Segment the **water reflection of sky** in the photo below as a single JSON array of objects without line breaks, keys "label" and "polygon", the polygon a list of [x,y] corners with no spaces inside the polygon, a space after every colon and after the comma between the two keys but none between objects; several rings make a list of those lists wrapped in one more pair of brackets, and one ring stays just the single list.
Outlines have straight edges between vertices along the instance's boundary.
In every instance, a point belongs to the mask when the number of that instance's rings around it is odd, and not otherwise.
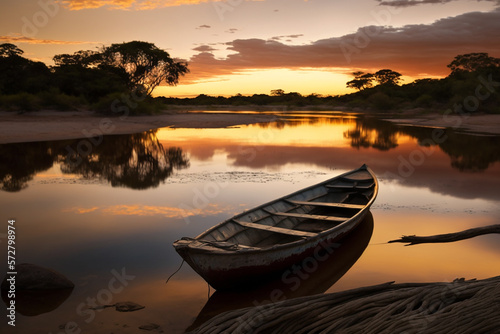
[{"label": "water reflection of sky", "polygon": [[[72,294],[57,310],[34,317],[18,316],[17,333],[58,332],[58,326],[73,320],[85,331],[105,334],[118,329],[124,333],[135,333],[137,326],[150,322],[159,323],[166,332],[181,332],[188,327],[206,302],[207,285],[186,265],[166,286],[164,281],[182,262],[170,244],[181,236],[194,236],[224,219],[244,210],[367,163],[381,179],[380,193],[373,207],[374,231],[369,245],[359,260],[329,291],[333,291],[389,281],[450,281],[457,277],[480,278],[498,275],[499,255],[498,236],[485,236],[455,243],[406,247],[385,242],[405,234],[427,235],[450,232],[498,222],[500,194],[499,138],[464,135],[448,132],[446,142],[428,147],[419,145],[430,137],[430,129],[408,129],[337,114],[326,117],[292,115],[277,122],[221,129],[164,129],[145,135],[107,137],[82,166],[77,169],[65,164],[64,148],[75,142],[0,145],[0,178],[4,185],[15,185],[10,191],[0,191],[2,219],[16,218],[17,224],[17,261],[34,263],[55,269],[67,275],[77,285]],[[113,299],[117,301],[131,300],[146,305],[146,309],[126,315],[107,309],[96,314],[96,320],[86,323],[86,318],[76,311],[78,306],[107,286],[113,269],[122,269],[137,277]],[[411,159],[416,163],[409,165],[402,163]]]}]

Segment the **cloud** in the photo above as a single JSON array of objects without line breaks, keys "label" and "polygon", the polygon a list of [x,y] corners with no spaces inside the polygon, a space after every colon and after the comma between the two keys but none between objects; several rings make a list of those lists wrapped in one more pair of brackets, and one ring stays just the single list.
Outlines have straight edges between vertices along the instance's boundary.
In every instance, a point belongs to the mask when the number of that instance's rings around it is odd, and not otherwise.
[{"label": "cloud", "polygon": [[205,25],[201,25],[196,28],[197,30],[202,29],[208,29],[212,27],[209,25],[203,24]]},{"label": "cloud", "polygon": [[209,52],[218,50],[208,45],[202,45],[200,46],[199,46],[195,48],[193,48],[193,50],[201,52]]},{"label": "cloud", "polygon": [[[188,5],[194,5],[198,4],[224,1],[222,0],[59,0],[58,2],[68,9],[73,10],[93,9],[96,8],[106,7],[111,10],[149,10],[159,8]],[[260,0],[244,0],[247,1],[262,1]]]},{"label": "cloud", "polygon": [[231,28],[228,30],[224,32],[228,33],[232,33],[231,34],[236,32],[239,30],[236,28]]},{"label": "cloud", "polygon": [[383,0],[376,0],[381,3],[379,4],[381,5],[397,7],[406,7],[415,6],[423,4],[443,4],[451,2],[457,0],[391,0],[387,1]]},{"label": "cloud", "polygon": [[80,207],[72,207],[74,208],[70,208],[62,210],[64,212],[70,212],[80,214],[84,214],[96,211],[100,209],[99,207],[84,208]]},{"label": "cloud", "polygon": [[355,69],[375,70],[383,68],[390,68],[408,76],[445,76],[450,72],[446,65],[450,63],[456,55],[474,52],[488,52],[491,56],[500,57],[500,9],[490,12],[473,12],[439,20],[431,24],[408,25],[398,28],[391,27],[371,26],[360,28],[356,33],[319,40],[305,45],[288,45],[276,40],[248,39],[237,39],[227,43],[227,50],[234,52],[223,59],[218,59],[212,54],[203,49],[189,60],[191,72],[190,80],[206,79],[216,76],[242,72],[255,69],[286,68],[330,68],[350,70]]},{"label": "cloud", "polygon": [[[457,1],[458,0],[376,0],[382,5],[396,7],[410,7],[419,5],[432,4],[445,4],[450,2]],[[500,0],[477,0],[475,1],[480,1],[493,2],[497,4],[498,5],[500,5]]]},{"label": "cloud", "polygon": [[117,205],[105,207],[94,207],[90,208],[74,207],[63,210],[63,212],[69,212],[79,214],[85,214],[93,212],[99,212],[103,214],[117,216],[121,215],[130,216],[162,216],[168,218],[183,218],[196,215],[205,216],[215,215],[228,212],[231,212],[235,209],[228,205],[223,205],[212,203],[210,203],[202,208],[186,208],[162,206],[152,206],[140,204],[128,205]]},{"label": "cloud", "polygon": [[87,44],[96,44],[99,42],[81,41],[67,41],[57,40],[43,39],[39,39],[27,37],[20,35],[12,35],[8,36],[0,36],[0,42],[18,44],[43,44],[64,45]]},{"label": "cloud", "polygon": [[304,36],[303,34],[293,34],[291,35],[284,35],[271,37],[271,40],[275,40],[278,41],[283,39],[287,39],[287,41],[293,39],[298,38]]},{"label": "cloud", "polygon": [[71,10],[93,9],[94,8],[107,7],[110,9],[126,9],[130,8],[133,4],[137,2],[136,0],[60,0],[59,2],[65,7]]}]

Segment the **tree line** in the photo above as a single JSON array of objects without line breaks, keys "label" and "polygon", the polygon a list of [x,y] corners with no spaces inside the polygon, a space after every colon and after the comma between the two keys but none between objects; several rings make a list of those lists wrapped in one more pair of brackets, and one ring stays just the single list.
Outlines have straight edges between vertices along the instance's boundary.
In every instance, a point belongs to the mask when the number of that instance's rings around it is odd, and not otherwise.
[{"label": "tree line", "polygon": [[456,113],[475,112],[500,113],[500,58],[490,57],[487,53],[471,53],[456,56],[447,66],[451,72],[447,77],[440,79],[429,78],[419,79],[407,84],[402,84],[402,74],[390,69],[382,69],[372,73],[357,71],[351,74],[355,77],[346,83],[346,87],[358,90],[357,92],[341,95],[329,95],[325,96],[317,94],[302,95],[296,91],[287,93],[281,89],[272,90],[269,94],[256,94],[249,96],[238,94],[230,97],[218,96],[212,96],[201,94],[193,98],[160,98],[165,104],[202,106],[206,107],[255,105],[264,107],[272,107],[284,109],[305,108],[312,110],[331,110],[340,107],[362,111],[384,111],[395,112],[411,109],[423,109],[438,112],[449,112]]},{"label": "tree line", "polygon": [[470,53],[457,56],[447,65],[451,72],[447,77],[440,79],[426,78],[402,85],[402,74],[390,69],[382,69],[372,73],[357,71],[353,73],[353,79],[347,82],[346,86],[358,92],[342,95],[322,95],[313,93],[305,96],[297,92],[285,92],[281,89],[272,90],[269,94],[254,94],[250,96],[239,94],[229,97],[201,94],[193,98],[151,97],[154,88],[162,84],[176,85],[182,76],[189,72],[187,62],[173,58],[165,51],[148,42],[134,41],[102,47],[99,51],[79,51],[72,54],[61,54],[54,56],[54,67],[22,57],[23,51],[13,44],[0,44],[0,110],[28,111],[46,108],[64,110],[89,109],[104,113],[112,114],[115,100],[123,101],[123,96],[136,97],[131,114],[150,114],[175,105],[186,106],[190,105],[215,108],[219,106],[267,106],[285,109],[301,108],[320,109],[344,108],[362,110],[391,111],[420,108],[444,112],[450,109],[454,112],[479,112],[500,113],[500,60],[485,53]]},{"label": "tree line", "polygon": [[401,74],[389,69],[384,69],[372,74],[359,71],[352,73],[354,78],[346,83],[346,87],[358,89],[357,93],[350,94],[339,97],[340,101],[352,107],[367,108],[382,110],[421,108],[444,112],[450,110],[455,113],[477,112],[500,113],[500,58],[491,57],[486,53],[470,53],[456,56],[447,66],[451,72],[447,77],[440,79],[427,78],[419,79],[407,84],[401,85]]},{"label": "tree line", "polygon": [[53,57],[55,65],[50,67],[41,62],[34,61],[23,57],[23,51],[13,44],[5,43],[0,45],[0,109],[27,111],[43,108],[52,108],[64,110],[74,109],[80,106],[86,108],[90,107],[102,112],[110,112],[112,101],[123,94],[132,94],[139,97],[142,105],[137,108],[136,112],[153,111],[148,109],[152,103],[151,93],[159,84],[176,85],[181,77],[189,72],[187,63],[173,58],[165,51],[148,42],[133,41],[103,47],[97,51],[79,51],[72,54],[60,54]]}]

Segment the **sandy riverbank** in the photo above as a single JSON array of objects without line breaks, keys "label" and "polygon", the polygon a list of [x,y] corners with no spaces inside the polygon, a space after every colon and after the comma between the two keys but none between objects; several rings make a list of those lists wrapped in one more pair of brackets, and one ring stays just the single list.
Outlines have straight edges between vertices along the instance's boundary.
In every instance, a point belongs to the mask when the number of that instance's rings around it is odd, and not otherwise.
[{"label": "sandy riverbank", "polygon": [[218,128],[271,121],[277,117],[270,115],[246,114],[225,114],[181,113],[166,113],[161,115],[125,117],[107,117],[91,112],[65,112],[43,111],[20,114],[9,112],[0,112],[0,144],[54,140],[75,139],[97,134],[131,134],[163,127],[194,128]]},{"label": "sandy riverbank", "polygon": [[[114,117],[107,117],[91,112],[66,112],[42,111],[19,114],[12,112],[0,112],[0,144],[11,143],[70,139],[75,139],[98,134],[130,134],[163,127],[194,128],[217,128],[273,121],[277,117],[273,115],[238,113],[220,113],[172,112],[154,116]],[[400,114],[389,117],[385,116],[384,119],[402,125],[454,128],[471,132],[500,135],[500,115],[478,115],[467,117],[434,114],[416,115],[418,116]]]},{"label": "sandy riverbank", "polygon": [[489,134],[500,135],[500,115],[487,114],[468,116],[447,115],[435,114],[424,114],[420,115],[397,115],[392,118],[384,118],[385,120],[390,121],[399,125],[408,126],[451,128],[462,131],[468,132]]}]

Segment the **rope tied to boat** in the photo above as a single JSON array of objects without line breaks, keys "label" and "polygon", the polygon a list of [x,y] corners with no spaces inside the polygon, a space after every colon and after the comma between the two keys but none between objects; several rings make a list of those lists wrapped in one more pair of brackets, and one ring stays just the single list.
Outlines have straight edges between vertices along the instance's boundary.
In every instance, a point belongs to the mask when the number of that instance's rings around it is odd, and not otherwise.
[{"label": "rope tied to boat", "polygon": [[201,239],[197,239],[188,237],[182,237],[181,240],[194,241],[196,241],[213,247],[222,249],[227,250],[236,250],[240,249],[239,245],[222,241],[210,241]]},{"label": "rope tied to boat", "polygon": [[185,261],[186,260],[183,260],[180,266],[174,273],[169,276],[165,283],[166,285],[170,279],[181,269]]}]

